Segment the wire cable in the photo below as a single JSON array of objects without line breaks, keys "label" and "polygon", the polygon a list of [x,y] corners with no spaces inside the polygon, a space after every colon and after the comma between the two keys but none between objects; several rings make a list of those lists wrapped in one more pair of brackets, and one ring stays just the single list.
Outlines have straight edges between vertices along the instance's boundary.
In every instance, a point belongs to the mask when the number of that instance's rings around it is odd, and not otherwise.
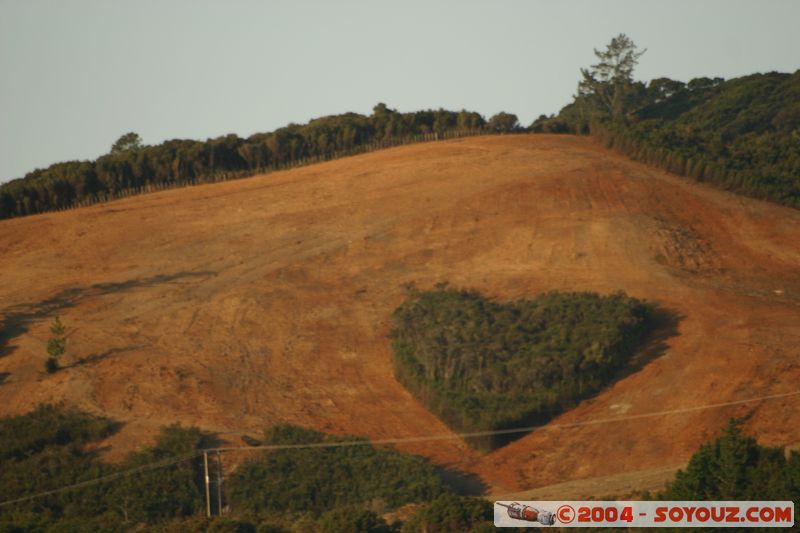
[{"label": "wire cable", "polygon": [[73,489],[86,487],[130,476],[141,472],[158,469],[192,459],[203,454],[202,449],[197,451],[177,457],[173,457],[144,465],[120,472],[118,472],[51,490],[42,492],[8,501],[0,502],[0,507],[15,504],[46,496],[53,495]]},{"label": "wire cable", "polygon": [[732,401],[660,411],[623,416],[564,423],[549,423],[544,425],[461,433],[454,433],[430,436],[348,441],[299,444],[273,445],[262,445],[242,447],[230,447],[210,448],[206,451],[217,452],[251,450],[275,450],[305,448],[317,448],[365,445],[401,444],[426,441],[449,440],[456,440],[477,437],[523,433],[528,433],[537,430],[551,430],[572,428],[586,426],[671,415],[731,406],[800,395],[800,390],[790,392]]},{"label": "wire cable", "polygon": [[158,461],[120,472],[7,501],[0,503],[0,507],[10,505],[93,485],[127,477],[142,472],[166,467],[198,457],[205,453],[217,452],[264,450],[283,450],[317,448],[332,448],[353,446],[399,444],[429,441],[454,440],[476,437],[525,433],[537,430],[550,430],[563,429],[679,414],[789,397],[800,395],[800,390],[797,391],[711,404],[623,416],[564,423],[552,423],[544,425],[513,428],[508,429],[426,436],[369,440],[368,439],[332,442],[309,443],[305,444],[266,445],[240,447],[223,447],[199,449],[191,453]]}]

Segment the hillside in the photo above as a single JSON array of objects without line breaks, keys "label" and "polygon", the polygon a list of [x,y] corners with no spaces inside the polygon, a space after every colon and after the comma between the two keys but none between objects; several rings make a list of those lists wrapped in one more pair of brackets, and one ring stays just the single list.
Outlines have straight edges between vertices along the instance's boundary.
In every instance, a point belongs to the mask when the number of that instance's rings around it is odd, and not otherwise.
[{"label": "hillside", "polygon": [[791,74],[774,72],[750,75],[727,80],[720,78],[696,78],[686,83],[666,78],[653,79],[646,85],[641,82],[630,83],[628,106],[625,113],[614,117],[600,111],[586,112],[593,107],[591,96],[582,96],[562,109],[557,117],[540,118],[532,129],[536,131],[556,131],[589,132],[607,145],[638,160],[738,193],[794,207],[800,207],[800,70]]},{"label": "hillside", "polygon": [[[689,182],[633,162],[583,137],[538,135],[483,137],[407,146],[243,180],[143,195],[83,209],[0,221],[0,414],[22,413],[41,402],[62,400],[121,421],[124,427],[108,441],[110,460],[153,439],[159,426],[177,421],[196,425],[225,439],[259,432],[273,422],[289,422],[331,432],[382,438],[450,434],[450,429],[423,408],[393,377],[389,331],[391,313],[402,303],[408,282],[426,289],[443,280],[506,301],[550,290],[615,292],[654,302],[666,310],[659,334],[640,355],[636,367],[617,383],[545,427],[485,456],[456,440],[404,443],[402,449],[425,454],[437,462],[477,474],[498,494],[580,479],[681,465],[732,416],[749,416],[744,429],[768,444],[800,443],[800,429],[785,422],[800,413],[796,397],[710,410],[561,429],[556,424],[670,410],[793,391],[800,376],[800,212]],[[69,333],[67,368],[52,375],[42,373],[49,324],[58,313]]]},{"label": "hillside", "polygon": [[518,131],[517,116],[500,112],[486,121],[480,114],[463,110],[456,112],[441,109],[401,113],[379,102],[369,116],[353,113],[320,117],[301,125],[294,123],[271,132],[257,133],[245,138],[232,134],[205,140],[172,139],[153,146],[143,144],[141,137],[135,132],[124,133],[112,146],[110,152],[92,161],[66,161],[31,171],[23,177],[0,184],[0,219],[87,206],[144,192],[251,176],[273,170],[284,169],[416,141],[460,137],[479,134]]}]

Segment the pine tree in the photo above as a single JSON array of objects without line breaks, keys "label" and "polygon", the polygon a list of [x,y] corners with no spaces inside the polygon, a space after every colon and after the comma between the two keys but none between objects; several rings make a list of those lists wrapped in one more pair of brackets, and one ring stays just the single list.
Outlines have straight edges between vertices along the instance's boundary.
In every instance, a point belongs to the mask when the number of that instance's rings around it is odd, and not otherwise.
[{"label": "pine tree", "polygon": [[732,500],[739,499],[743,496],[742,491],[748,484],[747,470],[756,464],[759,451],[755,439],[743,435],[735,420],[731,419],[725,429],[722,437],[717,440],[715,452],[715,472],[718,497],[725,500]]},{"label": "pine tree", "polygon": [[675,479],[658,498],[668,500],[797,500],[800,495],[800,454],[793,452],[787,460],[782,449],[759,446],[753,437],[744,435],[736,421],[731,418],[721,436],[712,442],[702,445],[690,460],[686,470],[677,472]]},{"label": "pine tree", "polygon": [[634,42],[623,33],[611,40],[605,51],[595,49],[594,53],[600,62],[587,69],[581,69],[582,78],[579,83],[578,96],[586,98],[595,103],[599,109],[616,118],[623,115],[635,90],[633,76],[633,71],[640,57],[644,54],[646,50],[638,51]]}]

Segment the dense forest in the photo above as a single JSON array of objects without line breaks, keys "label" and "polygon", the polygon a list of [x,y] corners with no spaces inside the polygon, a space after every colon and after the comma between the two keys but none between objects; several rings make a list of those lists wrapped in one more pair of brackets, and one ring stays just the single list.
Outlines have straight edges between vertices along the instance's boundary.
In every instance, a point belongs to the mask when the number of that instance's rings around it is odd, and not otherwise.
[{"label": "dense forest", "polygon": [[[154,446],[130,454],[121,464],[103,463],[97,455],[97,443],[118,430],[118,423],[64,407],[44,405],[27,414],[0,419],[0,533],[111,532],[129,531],[154,532],[336,532],[445,531],[448,523],[480,517],[491,519],[486,502],[455,496],[443,480],[441,471],[420,457],[372,447],[365,440],[352,437],[333,437],[305,428],[282,424],[268,429],[260,443],[290,448],[248,452],[223,484],[222,497],[225,516],[208,519],[205,515],[202,450],[212,444],[198,429],[173,426],[163,428]],[[407,524],[388,523],[380,515],[410,502],[435,502]],[[25,497],[77,484],[73,489],[29,499]],[[215,484],[212,488],[212,513],[219,514]],[[301,444],[330,444],[334,447],[291,448]],[[211,479],[216,477],[216,463],[211,454]],[[364,443],[356,446],[334,446],[345,441]],[[79,485],[103,477],[104,482]],[[458,509],[459,515],[452,516],[452,508]]]},{"label": "dense forest", "polygon": [[576,98],[555,117],[541,117],[530,127],[535,132],[588,133],[601,139],[606,145],[634,158],[679,174],[742,194],[800,208],[800,71],[790,74],[773,72],[746,76],[725,81],[721,78],[695,78],[686,83],[666,78],[657,78],[646,84],[632,79],[633,68],[641,54],[627,37],[622,35],[612,40],[605,51],[595,51],[600,61],[589,69],[584,69]]},{"label": "dense forest", "polygon": [[132,132],[124,135],[112,145],[110,152],[94,161],[74,161],[54,164],[47,168],[34,170],[24,177],[0,185],[0,219],[37,213],[69,207],[81,203],[90,203],[186,183],[198,183],[248,175],[401,143],[414,138],[444,138],[451,135],[512,132],[520,130],[517,117],[508,113],[498,113],[487,121],[478,113],[464,110],[455,112],[442,109],[401,113],[381,103],[375,106],[370,116],[353,113],[318,118],[303,125],[292,124],[269,133],[257,133],[245,139],[232,134],[204,141],[184,140],[170,140],[154,146],[144,146],[138,135]]},{"label": "dense forest", "polygon": [[[409,297],[393,314],[392,337],[396,375],[399,381],[444,421],[458,431],[471,432],[510,428],[544,420],[597,392],[611,380],[643,340],[652,324],[652,306],[620,293],[604,296],[592,293],[546,293],[529,300],[500,303],[489,300],[474,292],[451,289],[439,289],[432,291],[411,291]],[[468,439],[477,448],[490,448],[506,442],[501,438],[480,437]]]}]

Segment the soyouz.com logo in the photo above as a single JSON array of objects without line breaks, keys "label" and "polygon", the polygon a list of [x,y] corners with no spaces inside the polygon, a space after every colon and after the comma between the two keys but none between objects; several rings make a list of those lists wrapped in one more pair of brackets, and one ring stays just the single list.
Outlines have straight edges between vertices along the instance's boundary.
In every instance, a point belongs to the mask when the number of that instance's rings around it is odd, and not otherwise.
[{"label": "soyouz.com logo", "polygon": [[498,527],[518,527],[522,526],[555,527],[737,527],[792,527],[794,523],[794,503],[790,501],[496,501],[494,507],[494,524]]}]

